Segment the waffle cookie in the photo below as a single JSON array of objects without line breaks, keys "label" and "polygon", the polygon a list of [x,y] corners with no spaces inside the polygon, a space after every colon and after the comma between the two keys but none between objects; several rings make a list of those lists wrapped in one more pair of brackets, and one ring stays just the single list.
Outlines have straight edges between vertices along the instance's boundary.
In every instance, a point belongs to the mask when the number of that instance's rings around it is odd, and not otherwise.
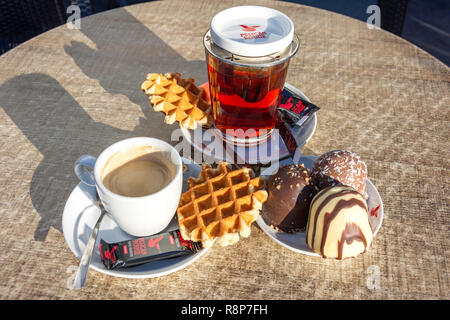
[{"label": "waffle cookie", "polygon": [[212,118],[210,114],[211,107],[209,103],[202,98],[203,89],[198,87],[194,83],[194,79],[183,79],[179,73],[168,73],[164,75],[156,73],[150,73],[142,84],[141,89],[148,95],[154,110],[162,112],[166,115],[165,122],[172,125],[176,120],[182,128],[192,129],[196,129],[198,125],[209,127],[212,123]]},{"label": "waffle cookie", "polygon": [[249,237],[251,223],[255,221],[263,204],[268,198],[267,192],[264,188],[264,182],[263,178],[255,177],[251,169],[245,168],[234,170],[225,162],[221,162],[215,170],[208,165],[204,164],[200,175],[197,179],[190,177],[188,181],[188,191],[182,194],[177,212],[181,235],[185,240],[201,241],[204,247],[210,247],[216,238],[219,245],[224,246],[233,244],[239,240],[239,236]]}]

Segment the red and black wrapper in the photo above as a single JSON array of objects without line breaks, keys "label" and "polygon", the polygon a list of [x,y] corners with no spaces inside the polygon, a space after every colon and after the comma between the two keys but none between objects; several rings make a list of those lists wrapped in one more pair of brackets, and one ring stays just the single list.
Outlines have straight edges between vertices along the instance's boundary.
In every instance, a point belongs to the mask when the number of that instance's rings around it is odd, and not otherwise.
[{"label": "red and black wrapper", "polygon": [[116,243],[108,243],[101,238],[99,248],[102,262],[107,269],[114,269],[134,266],[157,260],[168,259],[192,254],[202,249],[201,243],[184,240],[178,230],[177,230],[150,236],[127,240]]},{"label": "red and black wrapper", "polygon": [[292,126],[296,125],[301,126],[312,114],[320,109],[320,108],[310,102],[303,99],[298,95],[284,87],[279,108],[278,107],[279,118],[281,118]]},{"label": "red and black wrapper", "polygon": [[314,112],[316,112],[321,108],[305,100],[295,93],[284,87],[278,112],[277,127],[285,144],[292,156],[293,156],[298,146],[293,132],[297,131],[311,119]]}]

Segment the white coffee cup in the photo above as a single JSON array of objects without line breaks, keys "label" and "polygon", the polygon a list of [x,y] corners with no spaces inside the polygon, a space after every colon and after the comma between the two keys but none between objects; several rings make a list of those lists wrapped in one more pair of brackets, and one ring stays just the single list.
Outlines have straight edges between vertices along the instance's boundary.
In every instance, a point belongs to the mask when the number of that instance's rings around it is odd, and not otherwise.
[{"label": "white coffee cup", "polygon": [[[176,150],[169,144],[159,139],[147,137],[136,137],[123,140],[115,143],[107,148],[96,158],[89,155],[84,155],[77,159],[74,166],[75,172],[78,178],[87,185],[95,186],[101,201],[105,208],[111,215],[122,230],[134,236],[145,236],[155,234],[160,232],[166,228],[172,219],[176,211],[180,199],[182,188],[182,161],[180,156]],[[174,177],[167,185],[157,192],[145,196],[137,197],[130,197],[117,194],[106,188],[101,179],[101,173],[107,162],[112,156],[118,152],[122,152],[135,147],[150,147],[156,151],[166,152],[169,156],[167,160],[172,162],[176,168],[176,172]]]}]

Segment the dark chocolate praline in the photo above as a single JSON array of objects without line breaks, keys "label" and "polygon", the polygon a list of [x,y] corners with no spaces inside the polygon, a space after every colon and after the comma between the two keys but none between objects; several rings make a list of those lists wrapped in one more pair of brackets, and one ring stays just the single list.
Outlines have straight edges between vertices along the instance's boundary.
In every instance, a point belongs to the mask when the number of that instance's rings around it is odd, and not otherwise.
[{"label": "dark chocolate praline", "polygon": [[267,182],[268,200],[263,204],[262,213],[262,217],[267,224],[277,230],[290,233],[303,230],[306,226],[309,210],[309,206],[312,199],[316,193],[316,189],[310,184],[310,170],[306,168],[302,163],[297,165],[288,165],[280,167],[277,173],[271,176]]}]

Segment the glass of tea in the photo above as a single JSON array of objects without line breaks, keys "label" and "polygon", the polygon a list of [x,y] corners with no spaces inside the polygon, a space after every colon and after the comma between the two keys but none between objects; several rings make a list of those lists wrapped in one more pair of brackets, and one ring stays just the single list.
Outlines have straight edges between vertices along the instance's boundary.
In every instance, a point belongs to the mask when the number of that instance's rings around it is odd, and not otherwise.
[{"label": "glass of tea", "polygon": [[227,9],[217,14],[211,21],[211,28],[205,33],[203,41],[205,48],[214,124],[216,128],[226,141],[239,145],[249,145],[266,140],[270,135],[275,125],[277,118],[277,110],[280,102],[287,73],[290,59],[298,50],[299,41],[294,32],[294,26],[291,20],[284,14],[274,9],[258,6],[240,6]]}]

